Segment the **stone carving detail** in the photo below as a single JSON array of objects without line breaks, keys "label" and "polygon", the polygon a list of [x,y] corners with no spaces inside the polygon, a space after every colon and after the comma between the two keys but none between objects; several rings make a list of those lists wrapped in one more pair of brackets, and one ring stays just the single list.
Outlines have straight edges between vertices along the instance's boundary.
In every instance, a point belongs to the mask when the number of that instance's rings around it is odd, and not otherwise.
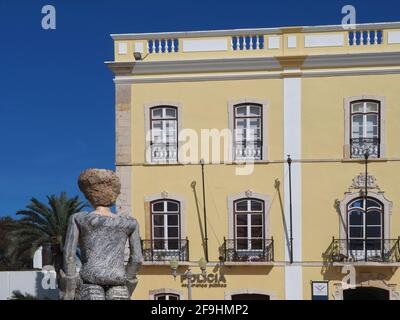
[{"label": "stone carving detail", "polygon": [[164,191],[161,193],[161,197],[164,199],[168,198],[168,192]]},{"label": "stone carving detail", "polygon": [[[349,190],[360,189],[364,189],[365,187],[365,173],[360,173],[359,175],[354,178],[353,178],[351,186],[350,186]],[[379,186],[377,184],[375,176],[369,175],[367,177],[367,188],[370,189],[380,190]]]},{"label": "stone carving detail", "polygon": [[249,190],[245,191],[246,198],[247,197],[249,198],[253,196],[253,192],[250,190]]}]

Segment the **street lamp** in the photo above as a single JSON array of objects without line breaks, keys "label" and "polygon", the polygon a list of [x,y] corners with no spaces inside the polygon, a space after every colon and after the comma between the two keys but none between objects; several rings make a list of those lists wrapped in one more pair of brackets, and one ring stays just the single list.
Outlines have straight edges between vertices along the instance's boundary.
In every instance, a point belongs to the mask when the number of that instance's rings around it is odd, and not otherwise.
[{"label": "street lamp", "polygon": [[182,276],[187,279],[188,293],[188,300],[192,300],[192,277],[195,276],[201,276],[206,277],[207,273],[206,271],[207,263],[206,259],[205,258],[201,258],[198,263],[199,266],[201,270],[201,273],[192,273],[190,267],[183,273],[178,273],[177,270],[179,266],[179,261],[175,258],[174,258],[170,260],[170,268],[171,268],[174,279],[178,276]]}]

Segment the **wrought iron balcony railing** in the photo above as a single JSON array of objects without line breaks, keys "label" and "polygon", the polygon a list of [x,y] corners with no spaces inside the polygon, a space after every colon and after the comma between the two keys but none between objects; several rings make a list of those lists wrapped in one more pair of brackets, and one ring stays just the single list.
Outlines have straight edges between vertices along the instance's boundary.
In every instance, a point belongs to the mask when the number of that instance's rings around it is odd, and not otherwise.
[{"label": "wrought iron balcony railing", "polygon": [[273,238],[269,239],[224,239],[223,252],[224,256],[223,257],[225,262],[270,262],[274,260],[274,242]]},{"label": "wrought iron balcony railing", "polygon": [[177,160],[177,145],[175,144],[160,144],[152,143],[151,146],[151,160],[154,162],[176,162]]},{"label": "wrought iron balcony railing", "polygon": [[330,262],[380,262],[391,263],[400,262],[400,238],[396,239],[336,239],[334,237],[327,251],[327,260]]},{"label": "wrought iron balcony railing", "polygon": [[235,159],[238,160],[261,160],[262,158],[262,142],[260,141],[255,141],[251,144],[246,143],[246,141],[241,141],[243,142],[236,142],[235,147]]},{"label": "wrought iron balcony railing", "polygon": [[380,142],[379,138],[352,138],[351,141],[351,157],[354,158],[363,158],[366,152],[367,150],[368,152],[370,157],[375,158],[379,158],[380,150]]},{"label": "wrought iron balcony railing", "polygon": [[151,240],[141,240],[142,250],[143,257],[144,261],[169,261],[173,259],[177,259],[179,261],[189,261],[189,240],[187,239],[182,240],[174,239],[155,239]]}]

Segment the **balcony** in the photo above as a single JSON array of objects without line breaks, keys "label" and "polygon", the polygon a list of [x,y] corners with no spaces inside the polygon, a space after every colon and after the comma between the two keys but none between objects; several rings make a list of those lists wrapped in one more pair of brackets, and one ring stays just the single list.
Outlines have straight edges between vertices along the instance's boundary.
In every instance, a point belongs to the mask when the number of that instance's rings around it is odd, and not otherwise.
[{"label": "balcony", "polygon": [[391,263],[395,263],[400,262],[400,238],[396,239],[336,239],[334,237],[327,251],[327,257],[328,262],[368,262]]},{"label": "balcony", "polygon": [[273,238],[269,239],[224,239],[223,252],[223,257],[225,262],[272,262],[274,259],[274,242]]},{"label": "balcony", "polygon": [[368,151],[370,157],[373,158],[379,158],[380,152],[380,142],[379,138],[352,138],[350,142],[351,144],[351,157],[354,158],[364,158],[364,154]]},{"label": "balcony", "polygon": [[179,261],[189,261],[189,240],[187,239],[182,240],[174,239],[159,239],[155,240],[141,240],[142,249],[142,253],[144,261],[157,262],[165,261],[169,261],[173,259],[177,259]]}]

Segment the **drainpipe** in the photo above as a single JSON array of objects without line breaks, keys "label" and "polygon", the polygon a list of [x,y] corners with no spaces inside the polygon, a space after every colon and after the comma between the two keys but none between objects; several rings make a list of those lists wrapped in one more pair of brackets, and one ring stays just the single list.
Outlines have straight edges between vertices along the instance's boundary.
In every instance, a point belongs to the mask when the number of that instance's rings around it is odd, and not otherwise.
[{"label": "drainpipe", "polygon": [[290,157],[290,155],[289,154],[287,160],[289,171],[289,190],[290,208],[289,210],[290,214],[290,262],[292,265],[293,261],[293,235],[292,226],[293,225],[292,218],[292,191],[291,172],[291,166],[292,160]]},{"label": "drainpipe", "polygon": [[203,204],[204,224],[204,232],[205,240],[204,238],[205,250],[205,258],[207,262],[209,262],[208,247],[208,241],[207,222],[206,203],[205,187],[204,168],[204,161],[202,158],[200,161],[202,173],[202,184]]}]

